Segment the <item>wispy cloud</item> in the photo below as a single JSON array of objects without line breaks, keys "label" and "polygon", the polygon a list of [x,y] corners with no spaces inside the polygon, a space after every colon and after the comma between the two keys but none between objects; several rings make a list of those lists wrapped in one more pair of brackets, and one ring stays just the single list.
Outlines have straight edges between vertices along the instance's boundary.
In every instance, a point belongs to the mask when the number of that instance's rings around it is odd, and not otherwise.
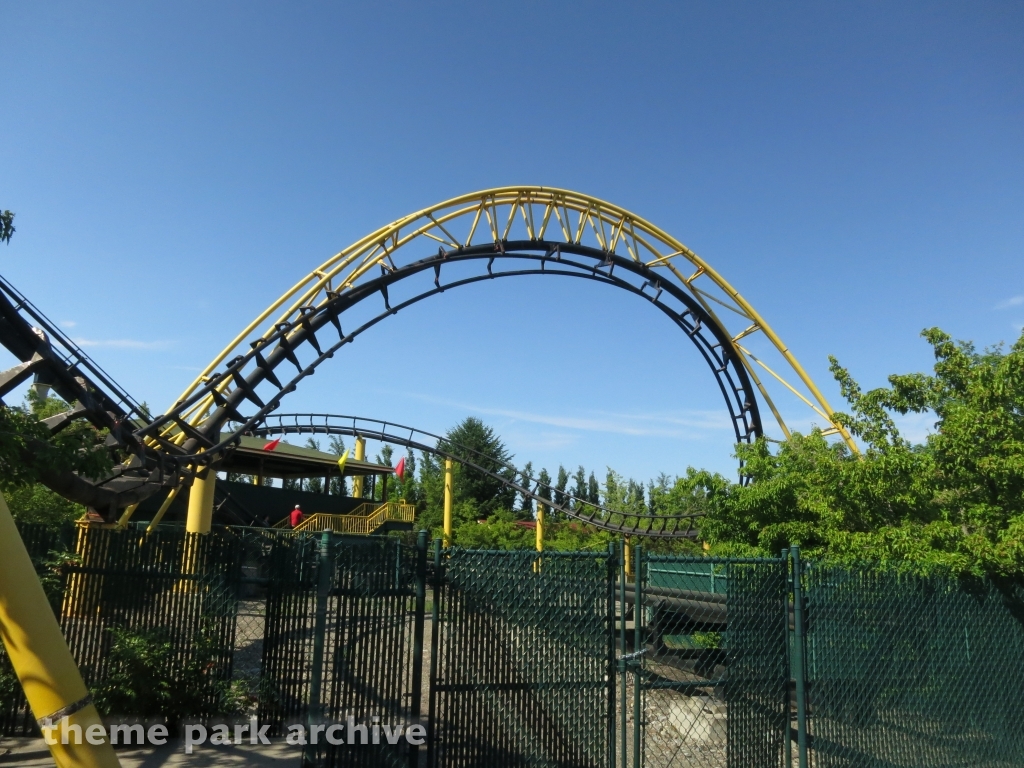
[{"label": "wispy cloud", "polygon": [[996,310],[1001,310],[1023,305],[1024,305],[1024,294],[1020,295],[1017,295],[998,303],[995,307]]},{"label": "wispy cloud", "polygon": [[702,429],[716,430],[721,429],[731,429],[730,419],[725,410],[720,411],[710,411],[696,410],[688,411],[682,414],[675,412],[643,413],[635,413],[595,412],[600,415],[615,419],[650,422]]},{"label": "wispy cloud", "polygon": [[510,444],[514,444],[518,452],[529,451],[555,451],[565,449],[579,442],[580,436],[574,433],[564,432],[536,431],[532,429],[522,430],[509,430],[505,435]]},{"label": "wispy cloud", "polygon": [[127,349],[142,351],[152,351],[165,349],[170,346],[173,342],[167,341],[144,341],[132,339],[118,339],[98,340],[82,338],[74,338],[75,343],[84,348],[101,347]]},{"label": "wispy cloud", "polygon": [[441,399],[416,393],[404,393],[411,397],[423,401],[492,416],[498,416],[519,421],[566,429],[635,436],[655,436],[677,438],[693,438],[696,431],[731,429],[728,419],[715,414],[699,411],[685,415],[673,414],[630,414],[595,412],[584,416],[572,416],[537,413],[521,410],[489,407]]},{"label": "wispy cloud", "polygon": [[68,320],[64,320],[59,323],[61,327],[70,329],[75,327],[78,324],[74,321]]}]

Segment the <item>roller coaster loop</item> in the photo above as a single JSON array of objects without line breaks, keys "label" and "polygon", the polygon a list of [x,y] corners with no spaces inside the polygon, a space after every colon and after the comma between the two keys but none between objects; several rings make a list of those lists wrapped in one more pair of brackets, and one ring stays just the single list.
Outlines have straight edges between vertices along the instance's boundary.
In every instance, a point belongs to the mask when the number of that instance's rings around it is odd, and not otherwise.
[{"label": "roller coaster loop", "polygon": [[0,280],[0,341],[24,362],[0,378],[0,397],[31,374],[53,382],[59,394],[78,405],[49,424],[54,432],[76,418],[85,418],[110,431],[109,441],[128,457],[112,476],[92,485],[82,478],[50,479],[64,494],[95,507],[124,507],[161,489],[186,483],[237,445],[242,434],[258,431],[305,378],[368,328],[415,302],[460,286],[504,277],[550,275],[583,279],[619,288],[649,301],[673,321],[695,345],[715,377],[729,413],[736,440],[749,442],[764,434],[759,403],[767,405],[784,437],[791,434],[766,385],[774,381],[807,405],[825,422],[824,434],[838,434],[855,453],[857,447],[844,427],[834,420],[831,407],[783,342],[749,303],[706,262],[664,231],[619,207],[579,193],[544,187],[504,187],[466,195],[411,214],[375,231],[328,259],[285,293],[240,332],[162,416],[151,418],[10,285]]}]

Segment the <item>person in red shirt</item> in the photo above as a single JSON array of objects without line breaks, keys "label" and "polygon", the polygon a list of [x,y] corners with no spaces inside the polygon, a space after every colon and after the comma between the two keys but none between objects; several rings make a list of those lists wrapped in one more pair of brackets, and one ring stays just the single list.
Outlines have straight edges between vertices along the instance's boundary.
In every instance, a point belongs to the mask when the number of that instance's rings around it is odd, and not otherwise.
[{"label": "person in red shirt", "polygon": [[296,528],[301,522],[303,518],[303,514],[298,503],[291,512],[289,516],[289,521],[292,528]]}]

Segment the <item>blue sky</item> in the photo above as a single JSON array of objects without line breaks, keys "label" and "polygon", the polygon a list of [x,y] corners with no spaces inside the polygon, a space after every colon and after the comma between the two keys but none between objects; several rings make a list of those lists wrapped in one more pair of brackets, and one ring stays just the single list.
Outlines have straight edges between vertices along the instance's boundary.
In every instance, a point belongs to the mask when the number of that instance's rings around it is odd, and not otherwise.
[{"label": "blue sky", "polygon": [[[982,346],[1017,338],[1024,320],[1024,6],[1019,3],[642,3],[266,3],[81,4],[8,2],[1,3],[0,207],[16,211],[17,234],[0,252],[0,271],[74,337],[133,394],[161,412],[240,328],[301,276],[360,235],[414,210],[467,191],[509,184],[539,184],[576,189],[617,203],[669,231],[712,263],[772,324],[833,402],[839,401],[826,356],[836,354],[865,386],[880,385],[889,373],[928,369],[931,354],[917,333],[934,324]],[[713,381],[687,340],[644,302],[580,281],[522,279],[466,288],[418,305],[368,333],[285,402],[284,410],[319,410],[384,418],[439,432],[469,414],[496,427],[521,464],[617,469],[640,479],[699,465],[732,474],[731,434]],[[927,418],[906,423],[912,435],[924,435]],[[805,417],[796,402],[784,405],[795,421]]]}]

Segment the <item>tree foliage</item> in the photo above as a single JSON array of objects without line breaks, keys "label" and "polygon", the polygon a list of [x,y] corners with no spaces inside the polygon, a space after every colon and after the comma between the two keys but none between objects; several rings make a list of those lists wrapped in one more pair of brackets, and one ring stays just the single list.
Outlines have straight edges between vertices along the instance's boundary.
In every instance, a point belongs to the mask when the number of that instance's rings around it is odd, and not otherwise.
[{"label": "tree foliage", "polygon": [[9,244],[11,238],[15,231],[13,223],[15,214],[9,210],[4,210],[0,215],[0,240]]},{"label": "tree foliage", "polygon": [[[450,453],[457,458],[463,458],[509,481],[514,481],[516,473],[506,466],[512,457],[494,430],[475,417],[468,417],[447,432],[443,444]],[[454,480],[454,494],[457,501],[471,502],[481,516],[485,517],[500,509],[511,510],[515,500],[515,491],[497,479],[457,463]]]},{"label": "tree foliage", "polygon": [[[829,443],[817,430],[809,435],[795,434],[773,453],[765,441],[737,449],[753,482],[744,487],[704,473],[694,480],[708,513],[701,526],[702,535],[720,551],[775,553],[789,542],[802,545],[809,555],[837,563],[872,562],[884,567],[925,573],[1018,574],[1024,572],[1024,333],[1007,353],[998,347],[980,353],[969,343],[955,341],[934,327],[922,333],[933,348],[936,361],[933,372],[889,376],[888,386],[864,392],[848,372],[833,357],[831,369],[849,405],[849,412],[835,415],[865,447],[863,456],[852,455],[843,444]],[[913,445],[899,433],[893,414],[932,413],[937,421],[923,445]]]},{"label": "tree foliage", "polygon": [[56,495],[39,483],[44,475],[73,470],[89,478],[97,478],[108,472],[112,465],[111,455],[102,445],[103,434],[85,421],[76,421],[55,435],[51,435],[41,420],[69,410],[71,405],[56,397],[41,398],[31,389],[23,406],[15,407],[0,404],[0,490],[8,499],[16,519],[37,521],[56,525],[62,520],[79,514],[82,508]]}]

